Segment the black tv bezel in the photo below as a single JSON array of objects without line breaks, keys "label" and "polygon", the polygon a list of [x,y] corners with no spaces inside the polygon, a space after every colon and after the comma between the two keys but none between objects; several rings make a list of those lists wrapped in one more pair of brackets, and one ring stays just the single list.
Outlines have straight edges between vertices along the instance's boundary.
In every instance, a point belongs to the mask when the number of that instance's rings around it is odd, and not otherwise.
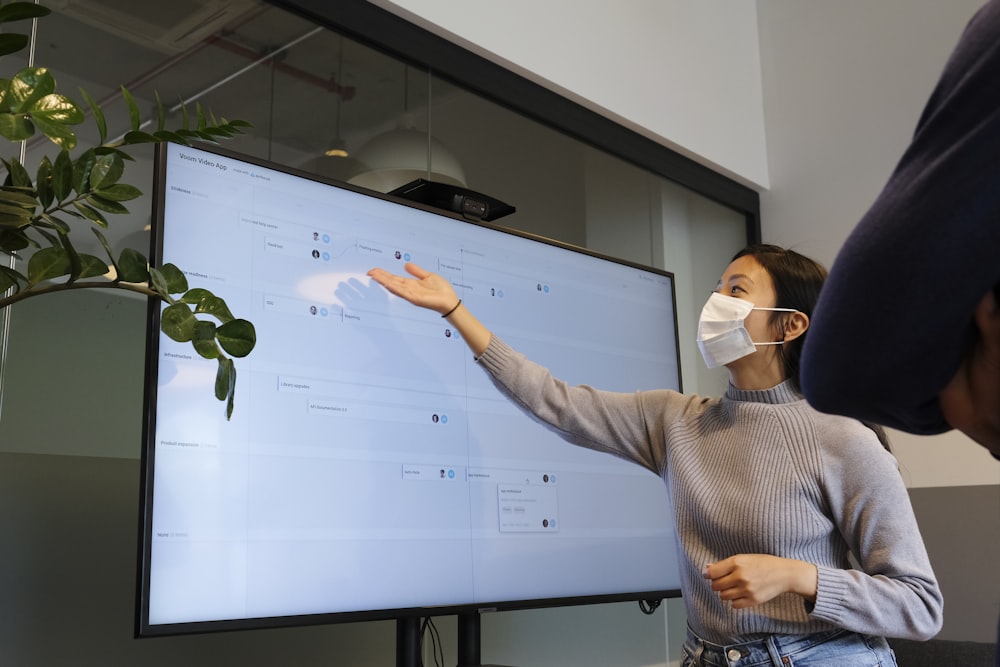
[{"label": "black tv bezel", "polygon": [[[155,434],[157,386],[153,380],[159,354],[161,300],[151,297],[148,301],[141,454],[140,458],[139,539],[134,637],[141,638],[363,622],[412,619],[443,616],[476,617],[483,613],[623,602],[650,601],[681,597],[680,589],[629,591],[619,593],[501,601],[494,603],[457,604],[259,617],[151,625],[149,621],[150,583],[150,559],[152,547],[153,472],[155,465],[155,448],[152,440]],[[515,236],[670,278],[671,307],[676,314],[676,281],[672,272],[615,257],[539,235],[482,220],[473,220],[451,211],[417,201],[379,192],[215,145],[192,142],[191,147],[223,157],[421,210],[472,225]],[[166,141],[155,145],[149,258],[151,267],[162,266],[162,234],[165,206]],[[673,322],[676,360],[678,371],[678,390],[682,390],[678,325],[676,315]]]}]

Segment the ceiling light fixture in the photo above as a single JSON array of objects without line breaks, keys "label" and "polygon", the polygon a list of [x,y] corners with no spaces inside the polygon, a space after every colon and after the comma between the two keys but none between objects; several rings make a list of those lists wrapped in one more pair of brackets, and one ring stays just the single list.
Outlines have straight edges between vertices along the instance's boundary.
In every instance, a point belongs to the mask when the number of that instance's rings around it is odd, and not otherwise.
[{"label": "ceiling light fixture", "polygon": [[[418,178],[465,187],[465,173],[459,161],[449,149],[428,133],[417,129],[413,114],[409,112],[408,97],[408,66],[404,66],[404,111],[397,119],[396,127],[374,137],[361,147],[355,155],[360,170],[348,179],[349,183],[385,193],[411,182]],[[428,95],[428,115],[430,112],[430,95]]]},{"label": "ceiling light fixture", "polygon": [[332,87],[336,97],[335,122],[335,136],[328,147],[324,152],[324,156],[331,157],[345,158],[349,156],[346,142],[341,136],[341,106],[345,95],[349,91],[353,97],[353,89],[347,89],[343,85],[343,53],[344,39],[342,35],[339,40],[338,55],[338,69],[334,79]]}]

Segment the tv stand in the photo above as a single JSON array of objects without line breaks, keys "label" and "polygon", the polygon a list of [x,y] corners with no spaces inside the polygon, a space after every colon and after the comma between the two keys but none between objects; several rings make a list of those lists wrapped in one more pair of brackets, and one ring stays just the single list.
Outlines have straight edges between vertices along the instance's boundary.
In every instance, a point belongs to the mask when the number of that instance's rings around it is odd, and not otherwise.
[{"label": "tv stand", "polygon": [[[503,667],[499,665],[482,665],[481,660],[481,627],[480,614],[476,612],[458,614],[458,667]],[[396,667],[421,667],[422,663],[420,633],[421,620],[418,616],[396,619],[397,638]]]}]

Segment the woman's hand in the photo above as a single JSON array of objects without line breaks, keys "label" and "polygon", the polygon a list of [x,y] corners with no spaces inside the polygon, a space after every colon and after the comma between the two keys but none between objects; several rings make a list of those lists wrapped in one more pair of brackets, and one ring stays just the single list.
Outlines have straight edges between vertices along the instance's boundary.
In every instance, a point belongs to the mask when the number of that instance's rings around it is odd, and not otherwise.
[{"label": "woman's hand", "polygon": [[711,581],[713,590],[717,592],[722,600],[731,601],[733,609],[744,609],[764,603],[785,592],[792,592],[812,602],[816,600],[818,574],[815,565],[803,561],[762,554],[739,554],[703,567],[703,577]]},{"label": "woman's hand", "polygon": [[415,264],[407,262],[404,267],[414,278],[409,278],[392,274],[380,268],[369,270],[368,275],[391,293],[404,299],[414,305],[436,311],[443,316],[447,316],[448,323],[458,331],[474,354],[478,357],[484,353],[490,342],[492,334],[460,301],[449,281],[437,274],[427,271]]},{"label": "woman's hand", "polygon": [[1000,458],[1000,304],[995,292],[991,291],[979,302],[974,314],[974,320],[977,330],[977,337],[956,374],[939,395],[942,412],[948,423],[988,449],[995,457]]},{"label": "woman's hand", "polygon": [[415,278],[408,278],[390,273],[380,268],[369,270],[368,275],[391,293],[402,298],[415,305],[433,310],[441,314],[445,314],[454,308],[458,301],[458,296],[448,281],[439,275],[428,271],[409,261],[403,268]]}]

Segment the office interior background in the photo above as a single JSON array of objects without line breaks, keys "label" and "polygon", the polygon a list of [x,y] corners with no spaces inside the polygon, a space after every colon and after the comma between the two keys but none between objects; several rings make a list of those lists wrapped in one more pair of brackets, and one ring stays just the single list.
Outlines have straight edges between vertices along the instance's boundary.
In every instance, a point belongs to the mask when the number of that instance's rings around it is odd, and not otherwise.
[{"label": "office interior background", "polygon": [[[151,114],[156,90],[167,104],[182,100],[255,125],[248,134],[223,144],[228,148],[313,173],[388,190],[429,169],[433,180],[450,180],[518,207],[502,224],[671,272],[675,275],[684,390],[714,395],[724,388],[725,375],[704,369],[692,337],[700,308],[732,254],[757,236],[828,263],[882,185],[903,149],[947,55],[980,1],[888,0],[875,1],[767,0],[745,3],[672,1],[463,3],[461,13],[445,0],[346,0],[331,8],[318,1],[197,0],[169,3],[126,3],[109,0],[52,0],[53,15],[40,21],[34,59],[54,72],[62,92],[72,95],[79,85],[104,104],[111,125],[125,130],[127,114],[118,89],[124,83]],[[4,664],[393,664],[395,623],[386,621],[133,640],[145,301],[120,295],[81,293],[34,298],[6,309],[0,391],[0,527],[3,533],[0,659]],[[1000,548],[1000,467],[982,450],[957,433],[929,438],[890,434],[947,601],[943,638],[994,641],[1000,579],[992,565]],[[483,661],[511,665],[676,665],[685,627],[681,601],[670,600],[650,617],[633,602],[499,613],[483,618]],[[149,195],[125,218],[110,221],[114,247],[148,248]],[[148,193],[152,182],[151,151],[139,150],[125,178]],[[447,664],[454,664],[455,619],[438,618]],[[54,151],[43,141],[28,141],[28,165]],[[23,55],[4,57],[5,78],[25,65]],[[97,137],[88,123],[80,131],[82,145]],[[334,145],[347,148],[347,158],[325,155]],[[397,163],[375,165],[387,152]],[[395,149],[375,154],[392,138]]]}]

